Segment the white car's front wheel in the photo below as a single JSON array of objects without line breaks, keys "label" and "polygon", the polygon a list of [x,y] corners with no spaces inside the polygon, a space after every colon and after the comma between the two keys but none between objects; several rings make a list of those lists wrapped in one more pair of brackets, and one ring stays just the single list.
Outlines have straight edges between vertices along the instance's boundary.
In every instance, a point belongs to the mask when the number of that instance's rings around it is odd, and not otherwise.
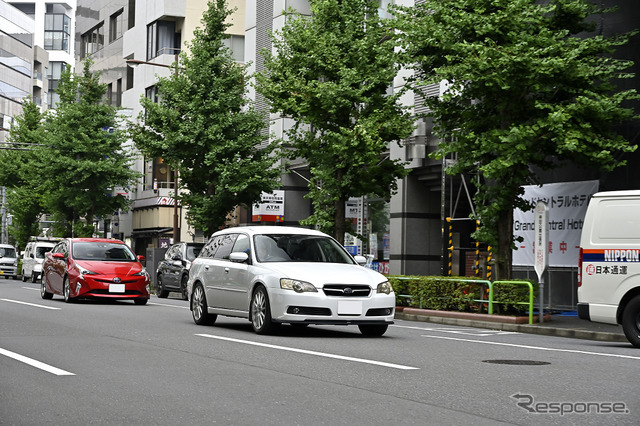
[{"label": "white car's front wheel", "polygon": [[272,320],[268,295],[266,289],[262,286],[258,286],[254,292],[251,301],[251,321],[254,331],[258,334],[270,334],[276,329],[278,324],[273,323]]}]

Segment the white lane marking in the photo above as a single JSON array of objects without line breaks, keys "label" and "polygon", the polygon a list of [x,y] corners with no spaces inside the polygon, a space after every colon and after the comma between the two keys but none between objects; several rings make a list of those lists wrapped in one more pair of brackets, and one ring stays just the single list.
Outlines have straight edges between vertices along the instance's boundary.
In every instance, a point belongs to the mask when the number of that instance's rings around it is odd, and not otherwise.
[{"label": "white lane marking", "polygon": [[0,354],[24,363],[53,374],[59,376],[75,376],[75,374],[55,367],[49,365],[25,356],[0,348]]},{"label": "white lane marking", "polygon": [[557,352],[563,352],[581,354],[600,356],[640,360],[640,356],[635,356],[616,354],[602,353],[568,349],[553,348],[537,346],[524,345],[489,341],[484,341],[467,339],[441,336],[423,335],[421,337],[450,340],[466,342],[486,344],[512,347],[537,350]]},{"label": "white lane marking", "polygon": [[180,306],[168,304],[158,303],[151,303],[151,302],[147,304],[150,305],[154,305],[171,307],[176,308],[189,309],[189,307],[187,306]]},{"label": "white lane marking", "polygon": [[357,362],[393,368],[405,370],[417,370],[420,368],[372,360],[351,357],[327,353],[313,351],[295,348],[281,346],[231,338],[224,337],[205,334],[196,334],[196,336],[204,337],[251,345],[299,353],[337,359]]},{"label": "white lane marking", "polygon": [[405,328],[410,329],[414,329],[424,331],[434,331],[457,334],[464,334],[481,337],[499,335],[519,334],[521,333],[508,331],[498,330],[479,329],[471,328],[440,328],[442,327],[431,328],[411,326],[393,325],[391,327]]},{"label": "white lane marking", "polygon": [[2,301],[19,304],[31,306],[41,308],[53,310],[61,310],[61,308],[42,305],[25,302],[15,300],[7,299],[1,298],[3,299],[0,299]]},{"label": "white lane marking", "polygon": [[22,288],[25,289],[37,291],[40,291],[40,288],[26,287],[23,286]]}]

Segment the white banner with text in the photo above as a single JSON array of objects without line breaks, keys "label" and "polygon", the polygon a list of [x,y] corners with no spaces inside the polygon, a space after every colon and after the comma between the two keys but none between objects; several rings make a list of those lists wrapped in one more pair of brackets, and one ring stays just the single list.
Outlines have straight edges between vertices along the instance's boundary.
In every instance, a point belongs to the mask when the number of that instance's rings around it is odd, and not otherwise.
[{"label": "white banner with text", "polygon": [[[591,195],[598,191],[598,180],[592,181],[570,182],[547,184],[540,186],[532,185],[524,187],[524,193],[522,197],[533,205],[540,201],[544,201],[548,208],[548,245],[547,249],[548,265],[554,267],[574,267],[578,265],[579,244],[585,214]],[[513,228],[514,236],[523,238],[522,242],[515,242],[518,249],[513,251],[513,265],[524,266],[534,266],[535,237],[534,232],[534,210],[525,212],[515,208],[514,213]]]}]

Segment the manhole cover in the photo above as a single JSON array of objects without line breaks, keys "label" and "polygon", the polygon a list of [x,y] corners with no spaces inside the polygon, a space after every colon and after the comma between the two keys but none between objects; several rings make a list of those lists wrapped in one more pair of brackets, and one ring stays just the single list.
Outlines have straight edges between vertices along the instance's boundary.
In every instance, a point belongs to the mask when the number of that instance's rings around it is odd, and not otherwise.
[{"label": "manhole cover", "polygon": [[482,362],[494,364],[511,365],[549,365],[550,363],[549,362],[530,360],[503,360],[497,359],[499,360],[485,360]]}]

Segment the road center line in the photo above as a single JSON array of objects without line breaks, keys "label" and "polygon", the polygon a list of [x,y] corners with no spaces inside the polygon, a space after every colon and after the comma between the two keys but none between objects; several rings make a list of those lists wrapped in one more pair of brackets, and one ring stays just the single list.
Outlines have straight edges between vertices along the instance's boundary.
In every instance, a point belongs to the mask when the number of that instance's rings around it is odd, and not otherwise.
[{"label": "road center line", "polygon": [[32,366],[58,376],[74,376],[75,374],[49,365],[25,356],[0,348],[0,354]]},{"label": "road center line", "polygon": [[514,347],[528,349],[547,351],[564,352],[600,356],[640,360],[640,357],[636,356],[603,353],[584,351],[568,349],[552,348],[517,344],[497,342],[487,341],[483,341],[468,339],[450,337],[427,335],[422,335],[422,337],[466,342],[487,344],[494,345]]},{"label": "road center line", "polygon": [[420,368],[396,364],[358,358],[350,357],[339,355],[294,348],[268,344],[251,341],[237,339],[211,335],[207,334],[196,334],[196,336],[204,337],[221,340],[269,348],[299,353],[324,357],[357,362],[393,368],[405,370],[416,370]]},{"label": "road center line", "polygon": [[160,303],[148,303],[148,305],[154,305],[170,307],[176,308],[189,309],[189,307],[187,306],[181,306],[168,304]]},{"label": "road center line", "polygon": [[7,299],[1,298],[3,299],[0,299],[2,301],[19,304],[31,306],[41,308],[53,310],[59,310],[62,308],[53,307],[42,305],[25,302],[20,301],[16,300]]}]

